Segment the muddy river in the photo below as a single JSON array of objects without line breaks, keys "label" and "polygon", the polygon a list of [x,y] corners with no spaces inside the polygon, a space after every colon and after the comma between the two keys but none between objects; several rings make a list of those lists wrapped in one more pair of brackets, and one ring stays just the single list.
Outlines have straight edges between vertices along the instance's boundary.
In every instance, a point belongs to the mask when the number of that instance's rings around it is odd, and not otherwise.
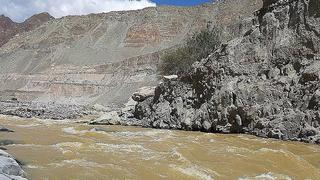
[{"label": "muddy river", "polygon": [[29,179],[40,180],[101,180],[110,179],[120,180],[125,179],[132,180],[181,179],[185,180],[201,179],[205,180],[220,179],[250,180],[297,179],[320,179],[320,146],[293,142],[286,142],[261,138],[245,135],[231,135],[209,134],[204,133],[136,128],[136,127],[102,126],[89,126],[84,124],[65,121],[56,121],[16,118],[0,116],[0,124],[15,131],[14,133],[0,133],[0,140],[12,140],[16,143],[6,146],[7,151],[21,161]]}]

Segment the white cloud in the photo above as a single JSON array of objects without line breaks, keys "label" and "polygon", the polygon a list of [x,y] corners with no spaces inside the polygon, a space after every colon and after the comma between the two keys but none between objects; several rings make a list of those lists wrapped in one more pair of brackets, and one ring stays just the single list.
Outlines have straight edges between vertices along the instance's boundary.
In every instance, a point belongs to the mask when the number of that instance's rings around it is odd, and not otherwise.
[{"label": "white cloud", "polygon": [[134,10],[152,6],[156,6],[157,5],[149,0],[0,0],[0,13],[10,17],[14,20],[20,22],[24,20],[34,14],[42,12],[48,12],[53,16],[57,18],[68,15],[81,15],[93,13],[108,12],[112,11],[129,10]]}]

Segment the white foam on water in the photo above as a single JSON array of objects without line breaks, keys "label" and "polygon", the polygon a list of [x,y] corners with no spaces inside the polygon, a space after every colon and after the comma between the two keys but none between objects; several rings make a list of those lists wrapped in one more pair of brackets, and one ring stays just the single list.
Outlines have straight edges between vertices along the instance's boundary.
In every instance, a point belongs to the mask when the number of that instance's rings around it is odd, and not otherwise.
[{"label": "white foam on water", "polygon": [[213,174],[217,176],[221,176],[220,174],[210,169],[207,169],[203,167],[200,167],[189,160],[185,157],[175,148],[171,151],[171,157],[174,158],[174,162],[179,161],[185,165],[183,166],[178,166],[174,164],[171,164],[170,167],[176,170],[181,173],[189,176],[194,177],[197,179],[207,180],[211,180],[215,179],[212,176]]},{"label": "white foam on water", "polygon": [[30,123],[32,124],[20,125],[16,125],[19,127],[27,128],[34,127],[41,126],[42,124],[33,123],[35,124]]},{"label": "white foam on water", "polygon": [[308,161],[303,158],[303,157],[293,153],[287,150],[282,150],[284,149],[276,150],[267,148],[263,148],[258,150],[261,152],[267,152],[278,153],[282,153],[284,157],[285,156],[289,158],[295,159],[297,161],[297,165],[298,165],[305,168],[309,168],[310,170],[313,169],[316,171],[318,171],[318,168],[313,165]]},{"label": "white foam on water", "polygon": [[154,152],[153,150],[149,149],[146,148],[139,144],[109,144],[101,143],[97,143],[94,145],[90,145],[90,149],[93,149],[94,151],[98,151],[115,153],[123,155],[123,156],[130,155],[136,156],[144,160],[157,159],[161,158],[163,154],[164,153],[158,152]]},{"label": "white foam on water", "polygon": [[53,146],[58,147],[68,147],[75,148],[79,148],[84,144],[80,142],[63,142],[61,143],[56,144]]},{"label": "white foam on water", "polygon": [[39,148],[46,147],[46,145],[31,144],[11,144],[6,146],[8,146],[8,147],[12,146],[17,147],[24,147]]},{"label": "white foam on water", "polygon": [[73,127],[69,127],[67,128],[63,128],[62,131],[67,134],[76,135],[82,135],[90,131],[86,130],[80,130],[82,131],[77,130]]},{"label": "white foam on water", "polygon": [[59,150],[64,154],[67,153],[72,152],[72,150],[76,150],[82,147],[83,143],[77,142],[62,142],[64,143],[60,143],[53,145],[53,147]]},{"label": "white foam on water", "polygon": [[[181,167],[174,165],[170,165],[171,168],[173,168],[179,172],[186,175],[193,177],[197,179],[204,180],[214,180],[214,179],[210,173],[202,168],[200,168],[197,166]],[[215,173],[214,171],[213,173]]]},{"label": "white foam on water", "polygon": [[189,162],[189,160],[183,156],[180,152],[178,152],[176,148],[174,148],[171,153],[171,157],[178,160],[178,161],[185,162]]},{"label": "white foam on water", "polygon": [[27,165],[26,168],[33,169],[43,169],[45,167],[34,165]]},{"label": "white foam on water", "polygon": [[242,153],[252,153],[252,150],[246,148],[240,147],[231,146],[227,146],[226,148],[226,152],[233,153],[233,154],[235,153],[239,153],[237,154]]},{"label": "white foam on water", "polygon": [[281,149],[277,150],[268,148],[262,148],[257,151],[262,152],[266,152],[281,153],[288,153],[284,151],[286,150]]},{"label": "white foam on water", "polygon": [[98,131],[94,128],[93,128],[89,130],[77,130],[73,127],[68,127],[66,128],[62,128],[62,131],[67,134],[74,135],[84,135],[88,133],[94,133],[107,135],[109,133],[102,131]]},{"label": "white foam on water", "polygon": [[237,179],[240,180],[280,180],[278,179],[285,180],[292,180],[292,178],[286,175],[273,173],[271,172],[267,172],[269,173],[266,173],[254,176],[255,177],[242,177]]},{"label": "white foam on water", "polygon": [[51,166],[60,167],[73,165],[76,166],[85,167],[98,168],[102,168],[106,167],[105,165],[90,161],[88,161],[84,159],[73,159],[71,160],[64,160],[58,163],[54,163],[48,164]]},{"label": "white foam on water", "polygon": [[[98,149],[101,150],[109,152],[126,152],[130,153],[137,152],[150,151],[146,149],[141,145],[131,144],[112,144],[98,143],[96,144]],[[94,148],[96,147],[91,147]]]},{"label": "white foam on water", "polygon": [[317,146],[308,146],[308,148],[314,152],[320,152],[320,148]]},{"label": "white foam on water", "polygon": [[101,131],[94,128],[92,128],[92,129],[86,132],[87,133],[88,132],[100,134],[106,135],[110,134],[104,131]]},{"label": "white foam on water", "polygon": [[152,139],[154,141],[163,141],[171,137],[172,137],[173,132],[169,130],[161,130],[154,129],[146,131],[132,132],[128,131],[120,132],[113,132],[112,135],[123,138],[133,139],[136,138],[143,138],[148,137]]},{"label": "white foam on water", "polygon": [[239,135],[236,137],[238,137],[243,140],[250,141],[254,141],[259,142],[265,144],[269,143],[268,142],[266,139],[253,137],[250,138],[244,135]]}]

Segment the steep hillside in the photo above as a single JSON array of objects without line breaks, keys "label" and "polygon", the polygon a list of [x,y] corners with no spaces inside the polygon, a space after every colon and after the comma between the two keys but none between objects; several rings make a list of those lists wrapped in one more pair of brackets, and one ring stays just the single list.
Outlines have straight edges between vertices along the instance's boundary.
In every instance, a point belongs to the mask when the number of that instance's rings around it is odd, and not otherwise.
[{"label": "steep hillside", "polygon": [[158,84],[156,69],[162,52],[182,43],[186,37],[204,27],[210,22],[222,28],[224,39],[229,39],[245,32],[246,26],[239,28],[240,22],[262,6],[261,0],[226,0],[215,4],[210,4],[194,7],[164,7],[148,8],[136,11],[116,12],[83,16],[70,16],[59,19],[52,20],[36,29],[13,38],[0,49],[0,82],[1,100],[16,99],[20,101],[47,102],[53,102],[65,104],[91,104],[122,105],[138,87]]},{"label": "steep hillside", "polygon": [[233,133],[248,133],[263,137],[276,138],[286,140],[295,140],[320,144],[320,73],[320,5],[317,0],[264,0],[264,6],[253,19],[252,26],[243,36],[236,38],[225,44],[221,48],[206,59],[194,64],[193,70],[179,79],[169,79],[157,87],[155,95],[139,103],[135,111],[135,116],[147,127],[180,129],[187,130],[200,130],[208,132]]},{"label": "steep hillside", "polygon": [[31,17],[22,23],[18,23],[14,22],[9,18],[3,15],[0,16],[0,47],[7,43],[10,39],[19,34],[33,30],[46,22],[54,18],[47,13],[40,13],[42,14],[37,14]]}]

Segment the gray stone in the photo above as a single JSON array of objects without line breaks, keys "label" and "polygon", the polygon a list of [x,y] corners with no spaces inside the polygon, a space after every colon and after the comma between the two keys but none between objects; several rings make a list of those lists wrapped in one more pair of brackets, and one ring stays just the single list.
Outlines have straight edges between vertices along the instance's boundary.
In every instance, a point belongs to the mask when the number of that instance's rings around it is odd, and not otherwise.
[{"label": "gray stone", "polygon": [[14,180],[27,180],[23,177],[25,177],[25,173],[20,166],[16,160],[9,154],[2,150],[0,150],[0,178]]},{"label": "gray stone", "polygon": [[178,78],[178,76],[176,75],[168,75],[170,76],[166,76],[162,77],[167,81],[171,81],[179,79]]},{"label": "gray stone", "polygon": [[0,125],[0,132],[14,132],[14,131],[4,127]]},{"label": "gray stone", "polygon": [[116,111],[113,111],[105,113],[98,118],[93,120],[89,122],[89,124],[94,125],[118,125],[122,124],[120,122],[121,120],[117,112]]},{"label": "gray stone", "polygon": [[153,97],[155,94],[155,87],[143,87],[141,88],[136,92],[133,94],[132,99],[135,101],[139,102],[143,101],[148,98],[151,97]]}]

